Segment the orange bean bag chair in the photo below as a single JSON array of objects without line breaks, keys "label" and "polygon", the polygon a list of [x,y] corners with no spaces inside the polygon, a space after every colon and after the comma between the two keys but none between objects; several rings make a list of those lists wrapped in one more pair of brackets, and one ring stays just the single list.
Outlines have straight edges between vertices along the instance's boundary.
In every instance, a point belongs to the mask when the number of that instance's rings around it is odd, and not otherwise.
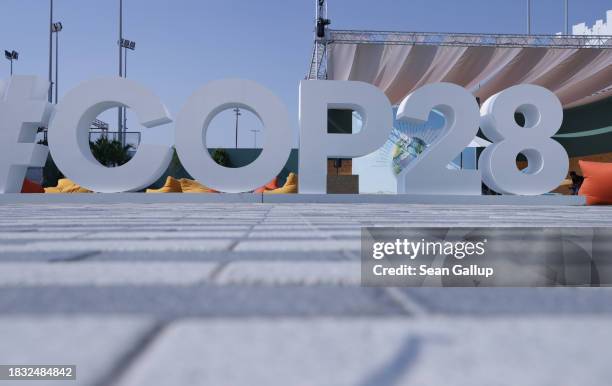
[{"label": "orange bean bag chair", "polygon": [[254,191],[254,193],[262,193],[269,190],[275,190],[279,188],[277,185],[277,177],[274,178],[274,179],[264,186],[259,188]]},{"label": "orange bean bag chair", "polygon": [[279,188],[277,185],[277,177],[274,178],[274,179],[267,184],[265,186],[266,190],[274,190]]},{"label": "orange bean bag chair", "polygon": [[168,176],[164,185],[164,186],[158,189],[146,189],[146,193],[181,193],[182,191],[181,185],[180,181],[171,176]]},{"label": "orange bean bag chair", "polygon": [[612,205],[612,163],[606,163],[583,161],[579,161],[579,165],[582,171],[584,177],[584,181],[579,191],[579,195],[586,197],[587,205]]},{"label": "orange bean bag chair", "polygon": [[205,186],[196,181],[184,178],[179,180],[180,185],[183,193],[220,193],[215,190]]},{"label": "orange bean bag chair", "polygon": [[44,192],[47,193],[91,193],[93,192],[78,185],[69,179],[66,178],[58,180],[58,185],[55,187],[44,188]]},{"label": "orange bean bag chair", "polygon": [[284,186],[280,188],[272,190],[267,190],[262,193],[266,194],[294,194],[298,193],[298,179],[296,173],[290,173],[288,177]]},{"label": "orange bean bag chair", "polygon": [[22,186],[21,193],[45,193],[45,191],[41,185],[34,182],[28,179],[24,179],[23,185]]}]

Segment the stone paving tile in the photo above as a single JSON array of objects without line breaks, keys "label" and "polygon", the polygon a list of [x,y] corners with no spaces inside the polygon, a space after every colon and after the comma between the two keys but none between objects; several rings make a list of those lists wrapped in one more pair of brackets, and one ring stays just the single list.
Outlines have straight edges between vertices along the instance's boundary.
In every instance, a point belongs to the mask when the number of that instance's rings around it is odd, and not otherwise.
[{"label": "stone paving tile", "polygon": [[[333,261],[346,260],[353,257],[343,251],[321,251],[317,252],[313,251],[295,251],[291,252],[275,251],[183,251],[180,253],[170,253],[163,251],[106,251],[95,254],[87,258],[88,261],[171,261],[215,261],[222,262],[245,261]],[[4,255],[0,253],[0,264]],[[29,256],[35,256],[35,254],[26,254]]]},{"label": "stone paving tile", "polygon": [[359,286],[361,279],[361,266],[359,262],[312,262],[308,261],[286,262],[251,261],[247,262],[237,262],[229,264],[218,276],[214,283],[224,285],[232,284],[247,285],[301,285],[305,286],[318,285]]},{"label": "stone paving tile", "polygon": [[304,232],[311,232],[314,230],[312,226],[304,223],[298,223],[297,221],[292,223],[274,224],[267,223],[263,222],[253,225],[252,230],[254,231],[279,232],[287,231]]},{"label": "stone paving tile", "polygon": [[301,316],[305,317],[323,315],[347,317],[365,315],[399,315],[407,313],[401,305],[387,295],[385,289],[329,286],[211,286],[189,287],[168,286],[146,287],[124,286],[100,287],[83,286],[57,287],[23,287],[0,288],[0,315],[98,314],[103,315],[148,315],[161,319],[170,319],[193,316],[219,317],[224,316],[238,317],[259,316],[273,317],[278,316]]},{"label": "stone paving tile", "polygon": [[56,230],[44,232],[36,231],[25,232],[23,231],[0,231],[0,244],[7,241],[16,240],[53,240],[72,239],[81,236],[86,235],[86,231],[74,232],[61,232]]},{"label": "stone paving tile", "polygon": [[117,367],[127,360],[131,351],[151,332],[155,325],[153,321],[145,318],[101,317],[51,317],[47,318],[15,317],[1,316],[0,321],[0,363],[19,365],[77,365],[76,381],[21,381],[12,383],[0,381],[0,385],[15,386],[39,386],[47,384],[55,386],[96,386],[109,385],[103,381],[116,372]]},{"label": "stone paving tile", "polygon": [[36,236],[51,233],[66,234],[89,235],[98,232],[109,232],[113,233],[120,232],[210,232],[214,233],[221,232],[229,232],[246,233],[254,226],[250,225],[204,225],[195,223],[191,224],[181,222],[179,223],[171,223],[161,222],[157,224],[141,224],[129,226],[120,223],[105,225],[94,225],[87,223],[82,223],[70,225],[67,224],[57,225],[40,224],[36,227],[17,224],[11,227],[0,228],[0,232],[3,232],[9,239],[11,234],[18,234],[23,233],[25,238],[31,233],[35,238]]},{"label": "stone paving tile", "polygon": [[123,262],[119,263],[103,262],[80,262],[76,263],[56,263],[52,264],[36,263],[27,264],[11,263],[0,264],[0,287],[22,286],[26,287],[57,286],[119,286],[123,285],[140,286],[162,286],[166,285],[181,286],[187,286],[201,283],[207,280],[218,264],[214,263],[157,262]]},{"label": "stone paving tile", "polygon": [[612,368],[609,363],[612,339],[611,318],[573,318],[482,320],[453,318],[421,320],[399,319],[364,319],[342,320],[317,319],[299,320],[192,320],[173,324],[166,329],[121,379],[120,386],[203,385],[250,386],[254,385],[283,386],[303,385],[314,386],[374,386],[403,385],[512,386],[573,385],[608,386],[612,375]]},{"label": "stone paving tile", "polygon": [[175,252],[188,251],[205,251],[224,250],[229,248],[232,243],[231,239],[187,240],[182,239],[166,240],[152,239],[154,240],[131,240],[127,239],[119,240],[76,240],[37,241],[15,244],[0,243],[0,250],[3,252],[20,252],[79,251],[93,250],[102,251],[171,251]]},{"label": "stone paving tile", "polygon": [[50,262],[69,261],[74,261],[81,260],[96,254],[97,252],[93,250],[73,251],[41,251],[19,252],[6,252],[0,244],[0,264],[8,262],[20,262],[25,263],[46,261]]},{"label": "stone paving tile", "polygon": [[360,227],[359,229],[342,231],[323,232],[319,230],[306,229],[296,230],[289,229],[273,231],[267,230],[254,230],[248,233],[248,238],[255,239],[276,239],[280,240],[287,239],[293,240],[308,239],[325,239],[341,237],[347,238],[349,237],[356,238],[360,238]]},{"label": "stone paving tile", "polygon": [[100,231],[78,236],[77,238],[81,240],[87,239],[90,240],[138,240],[161,239],[177,240],[202,239],[218,239],[240,238],[247,235],[247,230],[210,230],[196,231],[192,230],[172,231],[167,230],[163,231],[155,230],[148,230],[144,231],[139,229],[120,232],[114,231]]},{"label": "stone paving tile", "polygon": [[270,239],[264,240],[259,239],[253,240],[240,241],[235,248],[236,251],[285,251],[289,252],[294,251],[360,251],[360,239],[341,240],[315,239],[317,240],[308,239],[292,240],[276,239],[271,237]]}]

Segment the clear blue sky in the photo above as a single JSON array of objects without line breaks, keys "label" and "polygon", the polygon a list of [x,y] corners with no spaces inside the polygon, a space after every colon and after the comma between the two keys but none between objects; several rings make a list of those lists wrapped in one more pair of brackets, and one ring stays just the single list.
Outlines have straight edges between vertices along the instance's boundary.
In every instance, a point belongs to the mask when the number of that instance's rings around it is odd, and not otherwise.
[{"label": "clear blue sky", "polygon": [[[280,96],[288,106],[293,126],[297,127],[298,84],[306,72],[311,54],[314,11],[314,0],[220,0],[124,0],[124,37],[137,42],[136,52],[129,55],[128,76],[146,85],[161,97],[174,117],[192,91],[211,80],[230,77],[252,79],[268,87]],[[525,0],[329,0],[329,13],[333,28],[423,31],[521,33],[526,30]],[[55,19],[64,23],[60,38],[60,95],[80,82],[91,78],[118,74],[117,48],[118,0],[55,0]],[[20,52],[20,59],[15,65],[16,74],[33,74],[47,78],[48,38],[48,0],[0,0],[0,49],[14,49]],[[533,32],[538,33],[555,33],[563,30],[563,0],[533,0]],[[605,16],[605,11],[612,8],[611,0],[571,0],[570,23],[591,23]],[[171,126],[158,129],[146,137],[155,141],[172,141]],[[233,135],[227,126],[226,135],[219,135],[211,140],[216,144],[233,144]],[[0,68],[3,77],[8,75],[9,63],[5,60]],[[247,133],[243,145],[252,144],[252,136]],[[220,126],[231,125],[231,117],[227,116]],[[117,122],[111,116],[107,119],[114,126]]]}]

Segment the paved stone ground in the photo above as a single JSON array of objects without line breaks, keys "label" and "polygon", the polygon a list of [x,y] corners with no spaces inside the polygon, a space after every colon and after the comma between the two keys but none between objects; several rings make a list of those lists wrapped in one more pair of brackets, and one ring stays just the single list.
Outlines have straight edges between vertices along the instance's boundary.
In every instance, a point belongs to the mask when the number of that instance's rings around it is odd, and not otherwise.
[{"label": "paved stone ground", "polygon": [[[0,205],[0,364],[77,364],[77,382],[53,382],[53,385],[182,385],[382,386],[393,385],[612,385],[612,289],[381,289],[359,287],[359,239],[362,226],[544,226],[549,225],[612,226],[612,208],[497,207],[358,204],[349,205],[177,204],[125,205]],[[44,382],[18,382],[20,386]]]}]

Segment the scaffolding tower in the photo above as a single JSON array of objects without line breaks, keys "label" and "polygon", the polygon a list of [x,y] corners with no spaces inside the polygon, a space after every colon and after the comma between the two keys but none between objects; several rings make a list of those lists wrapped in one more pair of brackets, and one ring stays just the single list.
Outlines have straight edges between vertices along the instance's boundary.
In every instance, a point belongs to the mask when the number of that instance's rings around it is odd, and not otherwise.
[{"label": "scaffolding tower", "polygon": [[326,79],[327,47],[329,27],[328,27],[331,23],[327,16],[327,4],[326,0],[316,0],[316,12],[314,38],[314,45],[311,63],[306,79]]}]

